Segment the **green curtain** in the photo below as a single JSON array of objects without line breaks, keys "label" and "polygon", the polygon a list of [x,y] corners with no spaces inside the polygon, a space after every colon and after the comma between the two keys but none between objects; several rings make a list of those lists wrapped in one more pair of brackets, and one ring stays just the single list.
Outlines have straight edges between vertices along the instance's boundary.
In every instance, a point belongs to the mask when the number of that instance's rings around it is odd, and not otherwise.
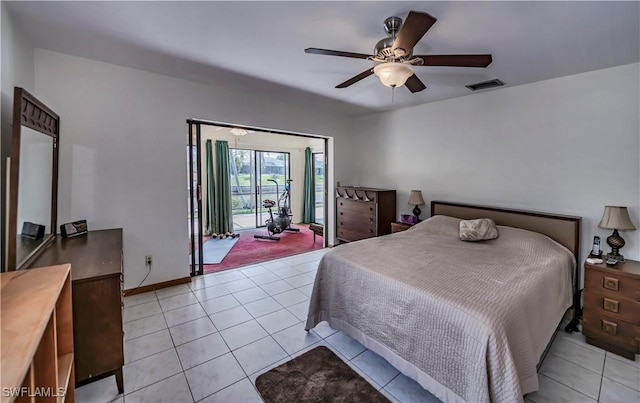
[{"label": "green curtain", "polygon": [[230,151],[227,141],[216,140],[216,182],[218,191],[215,195],[214,204],[215,223],[214,232],[219,233],[233,232],[231,195],[230,172]]},{"label": "green curtain", "polygon": [[311,223],[315,222],[315,199],[314,178],[314,174],[312,156],[311,148],[308,146],[305,150],[305,160],[304,183],[304,192],[303,215],[303,223]]},{"label": "green curtain", "polygon": [[205,210],[206,216],[206,222],[205,235],[213,235],[216,224],[214,209],[215,199],[215,186],[214,177],[213,160],[212,141],[207,139],[205,147],[206,155],[206,174],[207,194]]}]

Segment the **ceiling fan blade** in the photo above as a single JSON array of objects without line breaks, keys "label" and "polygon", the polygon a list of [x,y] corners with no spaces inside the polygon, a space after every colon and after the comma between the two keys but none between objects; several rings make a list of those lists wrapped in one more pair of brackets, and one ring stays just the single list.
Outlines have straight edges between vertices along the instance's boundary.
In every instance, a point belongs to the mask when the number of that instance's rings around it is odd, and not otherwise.
[{"label": "ceiling fan blade", "polygon": [[402,26],[392,46],[392,50],[402,49],[404,54],[400,54],[399,56],[408,55],[417,43],[438,19],[426,13],[413,11],[410,12]]},{"label": "ceiling fan blade", "polygon": [[315,54],[335,56],[355,58],[362,59],[366,59],[372,56],[371,55],[358,53],[331,50],[315,48],[307,48],[304,53]]},{"label": "ceiling fan blade", "polygon": [[423,66],[441,66],[464,67],[487,67],[492,61],[492,54],[481,54],[477,55],[421,55],[413,57],[422,59],[424,63]]},{"label": "ceiling fan blade", "polygon": [[406,87],[413,93],[419,92],[425,89],[426,89],[426,87],[424,83],[416,76],[418,75],[413,74],[412,76],[408,78],[405,84]]},{"label": "ceiling fan blade", "polygon": [[342,83],[337,85],[336,88],[344,88],[348,87],[365,78],[373,74],[373,69],[371,68],[357,75]]}]

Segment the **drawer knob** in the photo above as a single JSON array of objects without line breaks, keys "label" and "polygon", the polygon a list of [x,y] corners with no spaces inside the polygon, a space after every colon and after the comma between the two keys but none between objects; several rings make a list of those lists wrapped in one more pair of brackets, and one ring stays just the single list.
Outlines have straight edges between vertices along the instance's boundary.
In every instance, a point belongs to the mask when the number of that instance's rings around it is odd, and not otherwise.
[{"label": "drawer knob", "polygon": [[344,213],[342,212],[340,212],[340,215],[344,215]]},{"label": "drawer knob", "polygon": [[604,298],[603,301],[603,309],[611,312],[618,313],[619,311],[619,302],[608,298]]},{"label": "drawer knob", "polygon": [[602,330],[606,333],[613,335],[617,335],[617,324],[606,320],[602,320]]},{"label": "drawer knob", "polygon": [[619,280],[615,278],[605,276],[603,282],[603,287],[611,290],[618,291],[619,287]]},{"label": "drawer knob", "polygon": [[373,207],[369,207],[370,211],[373,211]]}]

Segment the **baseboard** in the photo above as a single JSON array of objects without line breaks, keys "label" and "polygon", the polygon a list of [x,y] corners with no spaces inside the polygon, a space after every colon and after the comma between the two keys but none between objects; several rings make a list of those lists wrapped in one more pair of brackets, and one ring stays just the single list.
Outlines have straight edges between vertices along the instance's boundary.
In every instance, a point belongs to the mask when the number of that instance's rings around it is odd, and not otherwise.
[{"label": "baseboard", "polygon": [[191,277],[190,276],[158,283],[147,285],[132,289],[124,290],[124,295],[125,297],[146,292],[160,289],[182,284],[189,283],[191,282]]}]

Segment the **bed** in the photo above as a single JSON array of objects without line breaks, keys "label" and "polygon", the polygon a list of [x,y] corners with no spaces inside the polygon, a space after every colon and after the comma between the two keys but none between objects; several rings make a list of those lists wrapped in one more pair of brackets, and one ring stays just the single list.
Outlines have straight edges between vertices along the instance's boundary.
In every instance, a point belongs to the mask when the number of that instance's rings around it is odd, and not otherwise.
[{"label": "bed", "polygon": [[[311,329],[321,321],[327,321],[333,329],[341,330],[381,356],[443,401],[504,402],[522,401],[524,394],[537,390],[538,386],[536,367],[566,311],[573,303],[573,281],[579,249],[580,218],[444,202],[432,202],[432,217],[406,231],[343,245],[327,253],[320,262],[311,298],[306,329]],[[490,241],[464,242],[458,239],[459,220],[489,217],[498,224],[499,238]]]}]

